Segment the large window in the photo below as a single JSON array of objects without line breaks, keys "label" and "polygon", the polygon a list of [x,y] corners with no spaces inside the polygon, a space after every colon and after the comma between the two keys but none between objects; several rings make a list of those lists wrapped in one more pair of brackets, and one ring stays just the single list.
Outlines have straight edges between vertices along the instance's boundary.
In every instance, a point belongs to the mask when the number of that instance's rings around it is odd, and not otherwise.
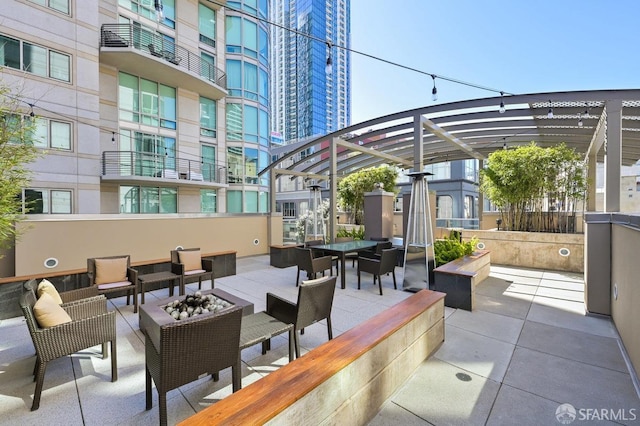
[{"label": "large window", "polygon": [[67,82],[71,82],[71,75],[70,56],[44,47],[12,38],[0,35],[0,66],[22,70],[37,75]]},{"label": "large window", "polygon": [[202,171],[205,181],[215,181],[216,173],[217,172],[216,165],[216,150],[215,146],[207,145],[201,145]]},{"label": "large window", "polygon": [[451,162],[441,162],[443,163],[432,164],[425,166],[424,170],[433,174],[432,176],[428,176],[426,180],[445,180],[451,178]]},{"label": "large window", "polygon": [[48,189],[37,189],[29,188],[23,190],[22,196],[23,204],[23,212],[27,214],[72,214],[72,191],[68,190]]},{"label": "large window", "polygon": [[156,82],[121,72],[119,74],[119,116],[121,120],[172,129],[176,129],[176,89]]},{"label": "large window", "polygon": [[217,193],[215,190],[207,189],[201,189],[200,193],[201,197],[201,212],[206,213],[215,213],[217,210]]},{"label": "large window", "polygon": [[177,213],[177,188],[167,188],[136,186],[120,186],[119,195],[121,213]]},{"label": "large window", "polygon": [[157,177],[162,176],[165,170],[176,170],[176,142],[175,138],[125,130],[120,130],[120,151],[134,151],[135,155],[127,156],[123,156],[120,161],[121,173],[123,175],[130,174],[136,176],[146,176]]},{"label": "large window", "polygon": [[199,24],[200,42],[204,43],[210,46],[215,47],[215,22],[216,18],[215,15],[215,11],[199,3]]},{"label": "large window", "polygon": [[242,62],[238,60],[227,59],[226,64],[227,85],[229,92],[229,96],[233,96],[242,97]]},{"label": "large window", "polygon": [[437,218],[453,218],[453,201],[451,196],[447,195],[437,196],[436,201],[437,208],[436,215]]},{"label": "large window", "polygon": [[294,202],[283,202],[282,207],[282,211],[283,217],[291,218],[292,216],[293,218],[297,217],[296,207],[296,203]]},{"label": "large window", "polygon": [[227,190],[227,213],[242,213],[242,191],[234,190]]},{"label": "large window", "polygon": [[242,147],[227,147],[227,161],[228,183],[242,183],[243,181]]},{"label": "large window", "polygon": [[216,102],[213,100],[204,97],[200,97],[200,134],[204,136],[216,137]]},{"label": "large window", "polygon": [[245,174],[245,183],[250,184],[257,184],[258,182],[257,174],[258,160],[258,150],[251,148],[244,148]]},{"label": "large window", "polygon": [[65,14],[69,15],[69,0],[28,0],[34,3],[44,6]]},{"label": "large window", "polygon": [[243,127],[242,123],[243,117],[243,106],[240,104],[227,103],[226,108],[227,140],[242,140],[242,133]]},{"label": "large window", "polygon": [[216,76],[215,57],[205,52],[201,52],[201,76],[202,76],[213,82],[216,82]]},{"label": "large window", "polygon": [[156,9],[154,0],[118,0],[119,5],[153,21],[158,21],[162,24],[171,28],[175,28],[175,0],[163,0],[157,3],[162,4],[161,12]]},{"label": "large window", "polygon": [[50,148],[66,150],[70,150],[72,145],[71,142],[71,124],[47,119],[45,118],[39,117],[35,119],[34,128],[32,139],[35,146],[43,148]]}]

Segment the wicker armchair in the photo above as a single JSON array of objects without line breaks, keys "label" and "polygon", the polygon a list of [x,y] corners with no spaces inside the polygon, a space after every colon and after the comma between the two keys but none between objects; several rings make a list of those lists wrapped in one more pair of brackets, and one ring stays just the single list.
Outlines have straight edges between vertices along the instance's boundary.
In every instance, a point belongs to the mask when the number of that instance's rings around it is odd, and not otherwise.
[{"label": "wicker armchair", "polygon": [[26,291],[21,296],[20,303],[36,352],[36,361],[34,371],[34,379],[36,386],[31,411],[39,409],[40,400],[47,363],[52,360],[75,353],[81,350],[98,345],[103,345],[103,359],[109,358],[106,350],[106,342],[111,342],[111,356],[112,382],[117,381],[116,325],[115,312],[108,312],[106,306],[106,298],[102,296],[62,305],[72,321],[47,328],[42,328],[37,321],[34,312],[34,306],[37,300],[35,294],[31,291]]},{"label": "wicker armchair", "polygon": [[166,392],[198,379],[204,374],[212,374],[216,380],[219,371],[228,367],[232,367],[233,392],[241,388],[241,365],[239,348],[242,316],[242,306],[236,306],[220,314],[205,314],[173,322],[160,327],[159,341],[155,343],[149,333],[145,333],[146,385],[146,410],[152,409],[152,399],[151,380],[155,383],[159,396],[160,425],[167,425]]},{"label": "wicker armchair", "polygon": [[[187,248],[189,249],[173,250],[170,252],[171,262],[171,272],[181,277],[180,284],[180,294],[184,294],[184,287],[186,279],[198,278],[198,289],[202,289],[202,278],[211,279],[211,288],[214,289],[214,280],[213,259],[202,259],[200,256],[200,248]],[[196,261],[193,265],[189,265],[189,260],[181,261],[181,252],[187,255],[191,254],[195,254],[196,250],[200,260]]]},{"label": "wicker armchair", "polygon": [[[127,306],[129,302],[130,295],[133,295],[134,313],[137,313],[138,299],[137,295],[138,291],[138,274],[136,270],[130,267],[130,255],[113,256],[90,258],[87,259],[87,274],[91,285],[96,286],[100,294],[108,294],[125,291],[127,296]],[[119,270],[117,274],[118,278],[111,278],[115,265]],[[104,268],[111,273],[105,274],[101,273]]]},{"label": "wicker armchair", "polygon": [[331,276],[311,280],[303,281],[299,288],[298,295],[298,299],[296,305],[291,302],[271,293],[267,293],[267,313],[282,322],[294,325],[294,340],[296,357],[300,357],[300,352],[298,332],[304,333],[304,328],[321,320],[326,319],[328,332],[328,340],[332,339],[331,313],[336,284],[337,277]]},{"label": "wicker armchair", "polygon": [[303,271],[307,272],[307,277],[310,279],[315,279],[318,272],[322,272],[324,277],[324,271],[329,270],[331,274],[332,266],[332,256],[326,256],[314,258],[313,255],[312,250],[308,248],[304,248],[296,247],[295,249],[297,269],[296,278],[296,286],[299,286],[300,272]]},{"label": "wicker armchair", "polygon": [[393,276],[394,288],[397,289],[395,272],[395,268],[397,261],[397,248],[391,248],[389,249],[383,249],[380,255],[375,257],[369,257],[369,255],[359,257],[357,273],[358,277],[358,289],[360,289],[361,276],[361,272],[367,272],[373,274],[373,284],[376,285],[376,279],[378,280],[380,295],[383,295],[381,277],[383,274],[392,273]]},{"label": "wicker armchair", "polygon": [[[60,296],[63,302],[63,307],[74,302],[83,302],[87,299],[100,296],[97,286],[92,286],[59,293]],[[35,279],[30,279],[23,284],[24,291],[32,291],[37,300],[37,295],[38,281]]]}]

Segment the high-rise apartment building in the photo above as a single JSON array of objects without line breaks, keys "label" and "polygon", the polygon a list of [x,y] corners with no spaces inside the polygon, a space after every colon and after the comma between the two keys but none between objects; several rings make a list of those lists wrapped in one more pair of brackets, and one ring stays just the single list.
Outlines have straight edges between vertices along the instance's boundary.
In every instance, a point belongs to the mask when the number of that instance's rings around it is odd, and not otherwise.
[{"label": "high-rise apartment building", "polygon": [[271,21],[276,24],[271,29],[271,60],[272,64],[271,103],[272,131],[282,133],[285,142],[328,133],[349,126],[351,118],[350,54],[346,48],[350,48],[350,0],[272,0]]},{"label": "high-rise apartment building", "polygon": [[84,214],[252,212],[268,212],[268,183],[256,173],[269,163],[269,77],[268,0],[215,1],[141,0],[7,0],[0,11],[0,79],[19,103],[18,119],[35,122],[35,141],[43,155],[29,167],[33,170],[31,187],[23,190],[24,207],[37,214]]}]

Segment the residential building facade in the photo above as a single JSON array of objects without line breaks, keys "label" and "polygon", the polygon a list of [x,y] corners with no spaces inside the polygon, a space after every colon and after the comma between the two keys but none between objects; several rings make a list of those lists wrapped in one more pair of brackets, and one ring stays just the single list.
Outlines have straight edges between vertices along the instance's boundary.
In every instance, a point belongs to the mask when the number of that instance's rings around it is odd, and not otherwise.
[{"label": "residential building facade", "polygon": [[269,162],[269,30],[264,20],[268,15],[268,0],[219,1],[135,0],[10,0],[0,12],[0,78],[20,104],[21,118],[35,121],[35,142],[43,154],[30,167],[33,171],[31,187],[24,190],[25,211],[34,214],[240,213],[268,211],[268,181],[257,179],[257,172]]},{"label": "residential building facade", "polygon": [[285,142],[326,134],[351,125],[351,88],[350,37],[350,0],[272,0],[271,19],[274,24],[271,30],[271,56],[272,61],[271,100],[272,131],[282,133]]}]

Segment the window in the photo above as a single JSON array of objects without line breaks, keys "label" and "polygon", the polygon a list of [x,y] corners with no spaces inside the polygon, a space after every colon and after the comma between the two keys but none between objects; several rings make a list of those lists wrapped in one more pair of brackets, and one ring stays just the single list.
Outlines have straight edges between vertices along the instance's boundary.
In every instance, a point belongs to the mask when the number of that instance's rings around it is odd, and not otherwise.
[{"label": "window", "polygon": [[259,199],[258,200],[259,205],[258,206],[258,211],[262,213],[265,213],[269,211],[269,205],[268,207],[269,199],[269,193],[264,191],[260,191],[258,195]]},{"label": "window", "polygon": [[228,59],[226,62],[227,86],[229,91],[229,96],[242,96],[242,70],[241,72],[242,63],[241,61]]},{"label": "window", "polygon": [[241,28],[242,24],[242,18],[234,16],[226,16],[226,42],[227,44],[226,49],[228,53],[241,53],[242,49],[242,32]]},{"label": "window", "polygon": [[216,82],[216,74],[215,61],[215,57],[207,53],[201,52],[201,76],[213,82]]},{"label": "window", "polygon": [[35,118],[32,139],[35,147],[50,148],[66,150],[71,150],[71,124],[47,119],[40,117]]},{"label": "window", "polygon": [[215,181],[216,167],[216,150],[215,146],[207,145],[201,145],[202,171],[205,181]]},{"label": "window", "polygon": [[22,70],[39,76],[51,78],[67,82],[71,82],[70,73],[70,56],[33,44],[16,39],[0,35],[0,66]]},{"label": "window", "polygon": [[297,217],[296,208],[296,203],[294,202],[283,202],[282,207],[283,218],[284,217]]},{"label": "window", "polygon": [[130,151],[136,153],[130,157],[125,156],[120,163],[121,171],[121,175],[130,174],[136,176],[146,176],[155,177],[162,176],[164,170],[176,170],[176,143],[175,138],[137,132],[133,132],[128,130],[120,130],[120,151]]},{"label": "window", "polygon": [[119,116],[121,120],[172,129],[176,130],[176,89],[150,80],[139,78],[135,76],[121,72],[119,74],[119,94],[118,98]]},{"label": "window", "polygon": [[447,195],[437,196],[436,201],[437,208],[436,217],[439,218],[453,218],[453,201],[451,196]]},{"label": "window", "polygon": [[[250,184],[257,184],[258,182],[257,174],[258,158],[258,150],[251,148],[245,148],[244,152],[245,172],[245,183]],[[257,207],[257,201],[256,203],[256,209]]]},{"label": "window", "polygon": [[22,194],[23,206],[23,212],[27,214],[72,214],[72,191],[68,190],[40,189],[24,189]]},{"label": "window", "polygon": [[34,3],[50,8],[57,11],[68,15],[70,14],[69,7],[69,0],[28,0]]},{"label": "window", "polygon": [[244,212],[249,213],[258,213],[258,191],[245,191],[244,193],[245,203],[245,207]]},{"label": "window", "polygon": [[254,22],[246,20],[243,20],[243,40],[244,54],[253,58],[257,58],[257,24]]},{"label": "window", "polygon": [[242,213],[242,191],[234,190],[227,190],[227,213]]},{"label": "window", "polygon": [[[158,21],[158,13],[152,0],[119,0],[118,4],[123,7],[151,20]],[[175,0],[162,0],[162,19],[160,19],[160,23],[171,28],[175,28]]]},{"label": "window", "polygon": [[258,69],[258,93],[260,104],[265,105],[263,106],[268,106],[269,94],[269,88],[268,73],[262,69]]},{"label": "window", "polygon": [[243,106],[240,104],[227,103],[226,110],[227,138],[229,140],[242,140],[242,132]]},{"label": "window", "polygon": [[177,213],[177,189],[173,188],[165,188],[138,186],[121,186],[119,190],[120,209],[120,213]]},{"label": "window", "polygon": [[216,101],[206,98],[200,97],[200,134],[204,136],[216,137]]},{"label": "window", "polygon": [[227,160],[228,182],[231,183],[243,183],[242,151],[242,147],[227,147]]},{"label": "window", "polygon": [[198,12],[199,14],[199,24],[200,42],[204,43],[212,47],[215,47],[215,22],[216,18],[215,15],[215,11],[207,7],[200,3]]},{"label": "window", "polygon": [[258,143],[258,110],[256,107],[245,105],[244,108],[244,140],[251,142]]},{"label": "window", "polygon": [[217,210],[217,191],[213,190],[205,189],[200,190],[201,200],[201,212],[206,213],[215,213]]},{"label": "window", "polygon": [[257,91],[258,93],[258,79],[257,66],[248,62],[244,62],[244,97],[253,100],[257,100],[258,98]]},{"label": "window", "polygon": [[268,65],[268,52],[269,48],[268,41],[268,34],[263,28],[259,28],[259,38],[258,42],[259,50],[259,59],[262,64]]}]

